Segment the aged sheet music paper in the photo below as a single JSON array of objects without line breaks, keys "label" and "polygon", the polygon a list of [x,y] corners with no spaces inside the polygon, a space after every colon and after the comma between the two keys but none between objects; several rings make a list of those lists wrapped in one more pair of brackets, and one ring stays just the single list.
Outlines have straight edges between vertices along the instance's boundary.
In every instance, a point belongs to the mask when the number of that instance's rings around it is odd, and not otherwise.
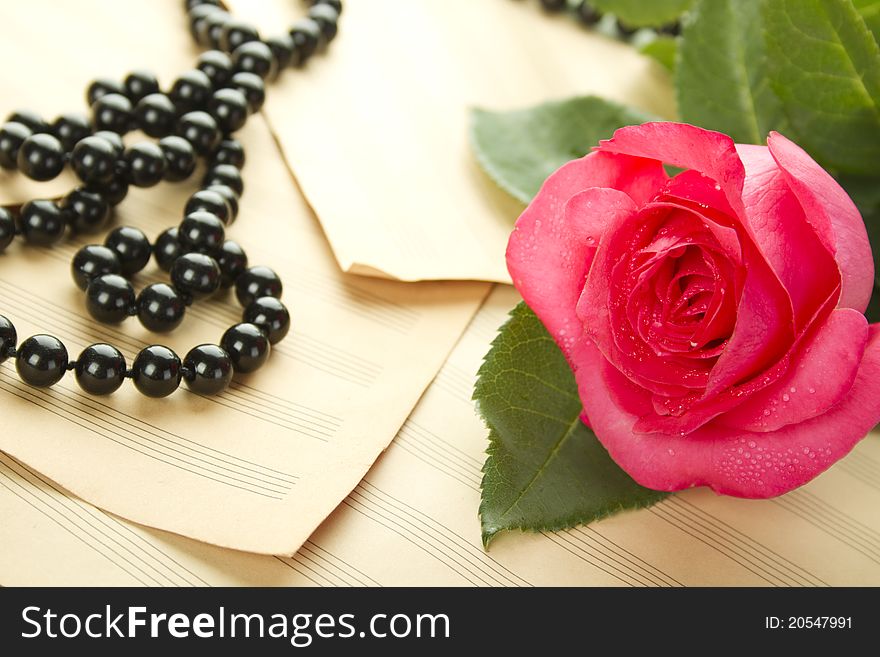
[{"label": "aged sheet music paper", "polygon": [[[629,46],[580,27],[569,15],[545,16],[534,3],[503,0],[354,0],[346,3],[340,24],[340,37],[331,44],[330,55],[309,62],[310,75],[285,77],[269,98],[265,113],[309,202],[315,209],[341,266],[346,271],[410,280],[433,279],[472,279],[509,282],[503,256],[512,222],[522,208],[486,178],[475,162],[468,143],[468,108],[478,106],[494,109],[517,109],[549,100],[594,93],[670,117],[675,115],[671,88],[664,70]],[[267,29],[290,17],[283,3],[234,1],[232,5]]]},{"label": "aged sheet music paper", "polygon": [[[227,235],[241,243],[253,263],[274,267],[286,285],[283,299],[291,310],[294,328],[263,369],[252,375],[238,377],[229,392],[209,400],[183,389],[161,402],[141,397],[130,384],[106,400],[82,394],[71,375],[49,391],[22,385],[10,360],[0,365],[0,448],[89,501],[120,516],[223,546],[271,554],[292,554],[356,484],[399,429],[490,288],[484,283],[410,285],[341,274],[313,215],[303,201],[262,118],[254,117],[240,135],[248,154],[240,218]],[[0,115],[9,113],[11,99],[50,115],[84,107],[81,93],[90,79],[103,75],[121,77],[127,69],[155,67],[165,85],[194,62],[194,50],[186,41],[185,16],[176,0],[142,4],[96,2],[95,13],[104,8],[107,25],[85,59],[76,48],[91,14],[74,5],[35,1],[22,8],[3,7],[4,26],[16,37],[3,40],[0,53],[8,61],[20,61],[31,52],[20,44],[42,42],[41,58],[0,71]],[[119,327],[98,324],[86,314],[83,295],[69,278],[70,260],[80,246],[101,238],[80,235],[50,250],[15,245],[0,256],[0,311],[15,323],[21,340],[35,333],[51,333],[64,341],[73,359],[89,343],[107,341],[119,347],[130,365],[139,348],[157,342],[171,346],[182,358],[196,344],[218,341],[227,327],[241,320],[241,310],[231,295],[193,305],[180,329],[165,337],[146,332],[134,318]],[[179,222],[186,198],[198,187],[198,173],[190,182],[132,191],[117,212],[117,224],[139,226],[151,238]],[[0,182],[4,200],[22,200],[21,192],[44,195],[70,188],[71,179],[46,186],[20,184],[20,176],[2,172]],[[168,277],[152,264],[134,280],[136,289]],[[43,13],[53,18],[45,22],[26,19]],[[160,50],[145,37],[160,35]]]},{"label": "aged sheet music paper", "polygon": [[719,497],[703,489],[678,494],[649,509],[623,513],[587,527],[547,535],[515,534],[501,536],[486,554],[480,547],[477,513],[480,471],[487,434],[469,399],[474,374],[494,334],[517,298],[510,288],[498,287],[480,312],[391,446],[347,499],[292,558],[272,558],[226,550],[120,521],[66,494],[57,483],[0,454],[0,541],[5,546],[0,565],[0,584],[203,585],[309,585],[332,586],[420,585],[602,585],[625,586],[732,585],[780,586],[879,585],[880,577],[880,435],[870,435],[853,453],[807,486],[775,500],[753,501]]}]

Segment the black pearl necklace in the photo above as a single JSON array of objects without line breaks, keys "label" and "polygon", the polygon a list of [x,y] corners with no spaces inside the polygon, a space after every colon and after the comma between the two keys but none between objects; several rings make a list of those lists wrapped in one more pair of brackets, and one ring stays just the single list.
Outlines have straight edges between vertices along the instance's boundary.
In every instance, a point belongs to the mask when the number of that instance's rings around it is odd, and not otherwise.
[{"label": "black pearl necklace", "polygon": [[[103,244],[84,245],[74,256],[71,269],[75,284],[85,292],[87,310],[99,322],[118,323],[133,315],[150,331],[169,332],[181,324],[188,306],[222,288],[232,288],[243,309],[242,321],[226,330],[217,344],[202,344],[191,349],[183,359],[166,346],[152,345],[140,350],[129,368],[119,349],[104,343],[89,345],[72,361],[63,343],[52,335],[38,334],[19,342],[13,322],[0,314],[0,363],[12,357],[21,381],[36,387],[52,387],[71,370],[82,391],[101,396],[116,392],[128,377],[143,395],[158,398],[170,395],[184,382],[191,391],[207,396],[226,390],[234,373],[252,373],[265,363],[274,344],[285,338],[290,326],[290,313],[279,299],[283,288],[279,276],[267,266],[248,266],[248,257],[238,243],[225,239],[225,228],[235,221],[244,187],[241,172],[246,160],[243,144],[231,137],[265,102],[265,81],[273,79],[286,67],[301,66],[336,35],[342,0],[310,0],[308,14],[281,36],[262,39],[255,27],[232,18],[219,0],[184,0],[193,37],[208,50],[163,93],[155,76],[148,71],[133,71],[121,82],[98,78],[85,90],[91,116],[64,114],[50,124],[31,111],[15,111],[0,128],[0,166],[41,182],[56,178],[68,164],[82,184],[60,199],[36,199],[17,207],[0,207],[0,254],[20,235],[26,244],[50,247],[68,233],[89,234],[104,230],[115,206],[125,199],[129,186],[148,188],[162,181],[179,182],[191,177],[201,156],[209,162],[201,188],[187,200],[180,225],[163,231],[152,244],[138,228],[123,226],[110,231]],[[170,283],[152,283],[136,294],[129,278],[143,269],[152,257],[170,276]],[[136,128],[157,141],[125,145],[121,137]]]},{"label": "black pearl necklace", "polygon": [[[592,27],[603,21],[603,13],[589,0],[577,0],[571,4],[568,0],[540,0],[540,4],[543,10],[549,13],[556,13],[568,10],[572,11],[579,22],[588,27]],[[613,22],[613,31],[620,38],[626,40],[633,36],[639,30],[615,18]],[[681,24],[679,20],[665,25],[661,25],[654,28],[657,33],[673,36],[678,36],[681,31]]]}]

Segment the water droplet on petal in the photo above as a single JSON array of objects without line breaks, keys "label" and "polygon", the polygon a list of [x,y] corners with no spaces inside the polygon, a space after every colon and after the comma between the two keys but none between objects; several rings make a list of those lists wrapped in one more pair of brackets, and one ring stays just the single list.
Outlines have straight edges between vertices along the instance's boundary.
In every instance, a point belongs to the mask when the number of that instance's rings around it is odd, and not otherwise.
[{"label": "water droplet on petal", "polygon": [[786,393],[782,395],[782,398],[783,402],[787,402],[791,399],[790,398],[789,394]]},{"label": "water droplet on petal", "polygon": [[672,456],[676,455],[674,450],[670,448],[670,449],[667,450],[669,455]]}]

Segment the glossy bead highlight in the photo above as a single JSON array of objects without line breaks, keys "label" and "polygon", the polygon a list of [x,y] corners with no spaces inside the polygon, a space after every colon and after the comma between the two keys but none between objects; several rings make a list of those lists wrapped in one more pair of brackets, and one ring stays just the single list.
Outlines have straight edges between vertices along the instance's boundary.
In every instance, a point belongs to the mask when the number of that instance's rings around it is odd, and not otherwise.
[{"label": "glossy bead highlight", "polygon": [[111,345],[103,343],[98,343],[86,347],[77,359],[74,371],[76,380],[81,389],[90,394],[101,396],[111,394],[120,388],[124,381],[126,370],[126,361],[120,351]]},{"label": "glossy bead highlight", "polygon": [[53,336],[43,334],[39,334],[26,339],[19,347],[16,354],[16,369],[21,380],[29,385],[42,388],[52,386],[63,378],[68,362],[68,353],[62,342]]},{"label": "glossy bead highlight", "polygon": [[188,388],[195,393],[203,395],[213,395],[221,393],[228,388],[233,376],[233,365],[229,354],[219,346],[211,344],[204,344],[194,347],[186,356],[183,362],[184,380]]},{"label": "glossy bead highlight", "polygon": [[144,395],[154,398],[163,398],[173,393],[179,387],[182,376],[180,359],[171,349],[160,345],[152,345],[141,350],[136,357],[131,368],[131,378],[136,388]]},{"label": "glossy bead highlight", "polygon": [[86,307],[92,317],[100,322],[112,324],[120,323],[128,317],[135,304],[135,294],[130,282],[121,276],[114,274],[106,274],[92,278],[86,290]]},{"label": "glossy bead highlight", "polygon": [[267,337],[256,324],[242,323],[231,327],[225,332],[220,342],[220,346],[228,353],[236,373],[249,373],[255,371],[265,363],[271,351],[271,347]]},{"label": "glossy bead highlight", "polygon": [[155,283],[144,288],[136,299],[137,315],[142,325],[149,330],[160,333],[173,331],[182,323],[186,310],[186,306],[183,300],[175,289],[166,283]]}]

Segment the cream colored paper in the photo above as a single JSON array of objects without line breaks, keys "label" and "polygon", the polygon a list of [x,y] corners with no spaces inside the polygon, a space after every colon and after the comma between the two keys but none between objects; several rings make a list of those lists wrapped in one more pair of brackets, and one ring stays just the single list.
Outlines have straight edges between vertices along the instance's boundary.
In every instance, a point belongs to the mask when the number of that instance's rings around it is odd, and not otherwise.
[{"label": "cream colored paper", "polygon": [[[227,234],[242,244],[253,264],[265,264],[277,270],[286,286],[283,297],[293,316],[292,332],[258,373],[238,377],[229,392],[209,400],[183,389],[165,400],[144,399],[130,384],[108,399],[83,395],[71,375],[48,391],[21,384],[9,359],[0,366],[0,448],[85,499],[118,515],[215,544],[266,554],[292,554],[351,490],[396,433],[488,291],[487,283],[407,285],[340,274],[318,225],[298,191],[262,118],[254,117],[240,136],[248,151],[240,218]],[[155,66],[166,84],[194,60],[180,2],[122,3],[101,0],[82,4],[47,2],[3,4],[2,78],[0,114],[6,115],[13,100],[47,113],[83,107],[81,93],[91,76],[121,76],[125,70]],[[79,246],[104,237],[77,237],[49,250],[15,245],[0,256],[0,312],[13,320],[21,340],[35,333],[51,333],[63,340],[73,359],[89,343],[105,341],[119,346],[130,365],[138,349],[155,341],[170,346],[182,357],[196,344],[219,341],[224,329],[241,320],[241,309],[232,295],[194,304],[180,329],[165,337],[148,333],[132,318],[119,328],[96,323],[86,313],[83,293],[74,286],[69,273],[71,258]],[[152,238],[180,221],[185,200],[198,186],[198,176],[190,182],[132,191],[118,210],[117,224],[138,226]],[[21,176],[0,172],[0,190],[6,195],[22,193]],[[168,277],[152,265],[134,280],[136,289]],[[64,187],[64,181],[49,187],[27,186],[43,195]],[[96,15],[105,17],[99,30],[92,23]]]},{"label": "cream colored paper", "polygon": [[480,547],[478,516],[480,470],[486,445],[486,431],[469,401],[474,374],[497,328],[516,299],[511,289],[499,286],[480,311],[392,445],[348,498],[292,558],[264,557],[221,549],[117,520],[68,495],[44,477],[0,454],[0,544],[0,584],[201,585],[305,585],[314,586],[447,585],[503,586],[565,585],[661,586],[700,585],[809,586],[880,585],[880,435],[869,436],[849,456],[807,486],[775,500],[753,501],[719,497],[704,489],[682,492],[649,509],[623,513],[589,526],[555,534],[504,534],[485,553]]},{"label": "cream colored paper", "polygon": [[[670,117],[675,113],[667,72],[629,46],[582,28],[570,14],[547,16],[534,3],[505,0],[349,0],[341,17],[339,38],[333,42],[328,55],[315,57],[309,64],[309,75],[285,77],[270,97],[265,110],[292,169],[319,218],[342,270],[410,281],[428,279],[470,279],[509,282],[503,255],[512,223],[522,208],[490,182],[477,166],[468,142],[468,108],[513,109],[579,94],[597,94]],[[233,5],[269,31],[288,17],[283,3],[234,1]]]}]

